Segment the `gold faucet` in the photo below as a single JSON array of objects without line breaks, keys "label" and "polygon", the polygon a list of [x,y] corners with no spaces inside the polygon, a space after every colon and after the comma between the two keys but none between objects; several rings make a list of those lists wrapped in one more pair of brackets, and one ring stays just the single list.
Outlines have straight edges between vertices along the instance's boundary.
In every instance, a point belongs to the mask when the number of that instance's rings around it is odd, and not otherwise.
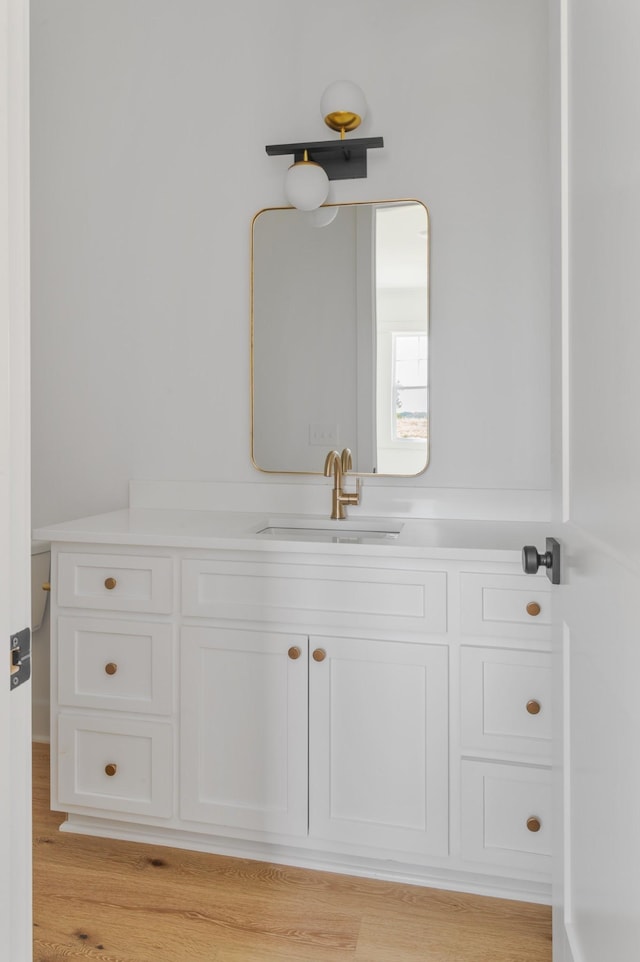
[{"label": "gold faucet", "polygon": [[324,475],[329,478],[333,472],[334,484],[332,495],[332,504],[331,519],[346,519],[345,505],[359,505],[361,488],[359,477],[356,480],[356,492],[345,492],[342,487],[343,477],[352,467],[352,455],[349,448],[345,448],[340,455],[337,450],[330,451],[326,458],[324,468]]}]

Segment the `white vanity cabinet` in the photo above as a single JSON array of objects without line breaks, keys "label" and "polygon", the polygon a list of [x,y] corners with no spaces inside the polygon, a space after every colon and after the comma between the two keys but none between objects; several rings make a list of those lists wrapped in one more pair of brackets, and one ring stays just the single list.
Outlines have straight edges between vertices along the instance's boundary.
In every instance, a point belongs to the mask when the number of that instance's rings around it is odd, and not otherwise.
[{"label": "white vanity cabinet", "polygon": [[226,537],[195,546],[179,527],[137,544],[129,520],[121,536],[72,538],[79,528],[40,529],[52,545],[52,806],[69,814],[63,829],[139,840],[493,894],[547,900],[550,894],[550,584],[544,576],[524,576],[516,551],[441,549],[394,551],[362,545],[263,544]]}]

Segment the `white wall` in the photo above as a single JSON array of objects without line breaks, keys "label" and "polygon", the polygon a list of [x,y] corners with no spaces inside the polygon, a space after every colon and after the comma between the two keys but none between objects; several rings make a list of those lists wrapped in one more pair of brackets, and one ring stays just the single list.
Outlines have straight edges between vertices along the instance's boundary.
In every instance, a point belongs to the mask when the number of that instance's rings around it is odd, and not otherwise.
[{"label": "white wall", "polygon": [[[282,179],[290,158],[267,158],[265,144],[332,137],[319,116],[319,98],[326,84],[345,75],[363,86],[371,109],[360,135],[384,135],[386,148],[370,153],[368,180],[334,182],[333,200],[415,197],[430,207],[432,239],[431,276],[431,464],[418,483],[426,488],[546,489],[549,485],[549,313],[547,9],[539,0],[329,0],[304,5],[297,0],[238,0],[224,6],[199,0],[32,0],[33,328],[33,520],[35,525],[123,506],[129,478],[273,482],[251,467],[249,440],[249,259],[251,218],[259,208],[283,203]],[[235,418],[227,417],[229,396],[237,400]]]}]

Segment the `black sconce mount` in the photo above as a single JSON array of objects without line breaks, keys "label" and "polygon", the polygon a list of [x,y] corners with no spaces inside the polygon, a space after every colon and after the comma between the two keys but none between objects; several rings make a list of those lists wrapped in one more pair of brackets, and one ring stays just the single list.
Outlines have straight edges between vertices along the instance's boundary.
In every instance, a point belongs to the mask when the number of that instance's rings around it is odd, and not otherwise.
[{"label": "black sconce mount", "polygon": [[294,164],[303,161],[305,150],[309,160],[323,167],[329,180],[355,179],[367,177],[367,150],[384,146],[382,137],[346,139],[266,146],[266,153],[270,156],[294,154]]}]

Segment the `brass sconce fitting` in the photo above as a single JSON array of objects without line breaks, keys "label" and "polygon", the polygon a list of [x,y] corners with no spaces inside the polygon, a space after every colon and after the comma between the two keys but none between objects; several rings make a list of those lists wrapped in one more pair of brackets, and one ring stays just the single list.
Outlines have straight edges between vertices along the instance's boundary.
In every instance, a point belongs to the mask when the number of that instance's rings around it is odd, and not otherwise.
[{"label": "brass sconce fitting", "polygon": [[[317,209],[327,198],[319,188],[317,172],[308,169],[300,170],[298,165],[317,165],[324,170],[327,180],[366,178],[367,174],[367,149],[384,147],[382,136],[345,140],[345,134],[359,127],[366,112],[366,104],[363,92],[357,85],[347,81],[339,81],[330,85],[323,93],[321,103],[321,113],[327,126],[340,133],[340,140],[286,144],[266,146],[268,156],[294,154],[294,162],[288,170],[285,185],[285,192],[292,206],[305,210]],[[301,183],[304,179],[309,179],[308,199]],[[328,182],[325,189],[328,193]]]}]

